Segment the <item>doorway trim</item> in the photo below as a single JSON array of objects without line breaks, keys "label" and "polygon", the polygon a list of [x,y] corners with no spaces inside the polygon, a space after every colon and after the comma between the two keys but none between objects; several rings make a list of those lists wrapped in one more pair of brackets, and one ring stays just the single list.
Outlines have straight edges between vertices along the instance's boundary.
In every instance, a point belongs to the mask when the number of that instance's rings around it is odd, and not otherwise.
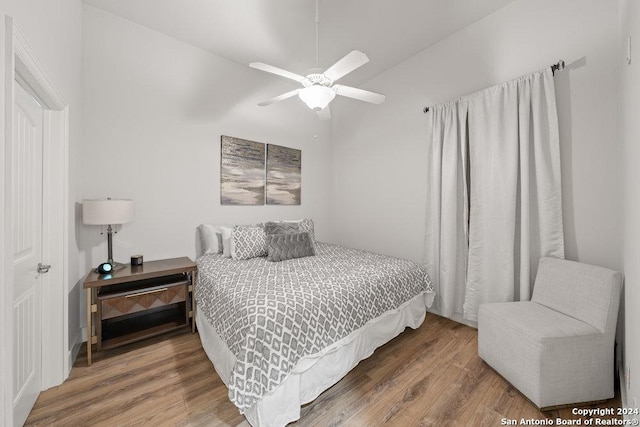
[{"label": "doorway trim", "polygon": [[[5,103],[0,103],[0,163],[4,168],[4,173],[0,175],[0,212],[3,231],[0,242],[0,298],[5,302],[0,317],[0,370],[5,378],[11,378],[13,362],[13,321],[12,314],[13,294],[13,270],[12,247],[13,237],[11,211],[12,149],[14,102],[14,83],[17,78],[27,86],[44,108],[43,187],[43,263],[52,265],[50,272],[42,277],[42,390],[61,384],[70,372],[72,362],[69,349],[68,288],[69,279],[68,264],[68,229],[69,225],[68,180],[69,108],[57,87],[50,78],[46,70],[11,17],[5,15],[0,22],[0,94]],[[13,394],[12,381],[2,381],[0,412],[0,424],[13,425]]]}]

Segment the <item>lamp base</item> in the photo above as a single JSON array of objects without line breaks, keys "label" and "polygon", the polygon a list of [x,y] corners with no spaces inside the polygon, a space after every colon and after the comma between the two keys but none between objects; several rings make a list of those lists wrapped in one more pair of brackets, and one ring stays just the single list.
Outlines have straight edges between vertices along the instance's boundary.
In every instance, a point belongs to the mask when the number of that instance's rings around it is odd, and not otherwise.
[{"label": "lamp base", "polygon": [[113,271],[117,271],[123,269],[128,265],[117,262],[114,261],[112,264],[113,268]]}]

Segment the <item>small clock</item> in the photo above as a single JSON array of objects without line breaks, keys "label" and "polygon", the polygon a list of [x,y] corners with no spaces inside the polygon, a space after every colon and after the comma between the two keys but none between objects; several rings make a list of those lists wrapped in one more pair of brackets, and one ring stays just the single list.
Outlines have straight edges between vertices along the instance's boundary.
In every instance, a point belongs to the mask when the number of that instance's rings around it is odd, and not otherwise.
[{"label": "small clock", "polygon": [[97,269],[97,272],[100,274],[107,274],[112,272],[113,270],[113,266],[111,263],[107,262],[100,264]]}]

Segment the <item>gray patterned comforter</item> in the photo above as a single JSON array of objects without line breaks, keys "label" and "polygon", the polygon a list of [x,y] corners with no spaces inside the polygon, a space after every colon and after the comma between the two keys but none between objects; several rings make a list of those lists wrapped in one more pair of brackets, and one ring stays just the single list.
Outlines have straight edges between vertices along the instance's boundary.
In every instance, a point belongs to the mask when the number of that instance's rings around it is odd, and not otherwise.
[{"label": "gray patterned comforter", "polygon": [[229,380],[229,398],[243,412],[281,383],[301,358],[318,352],[361,327],[370,320],[398,307],[424,291],[433,291],[433,287],[424,267],[409,261],[318,242],[315,247],[318,255],[279,262],[269,262],[263,257],[240,261],[211,254],[202,256],[197,260],[198,272],[195,293],[198,308],[206,317],[237,359]]}]

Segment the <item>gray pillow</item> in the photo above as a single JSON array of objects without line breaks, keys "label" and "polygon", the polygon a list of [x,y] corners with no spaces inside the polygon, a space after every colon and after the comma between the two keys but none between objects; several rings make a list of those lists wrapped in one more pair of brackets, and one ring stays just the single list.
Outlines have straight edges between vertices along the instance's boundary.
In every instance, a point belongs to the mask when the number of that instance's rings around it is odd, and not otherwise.
[{"label": "gray pillow", "polygon": [[294,234],[300,232],[300,227],[298,223],[286,222],[266,222],[264,225],[265,232],[267,235],[272,234]]},{"label": "gray pillow", "polygon": [[266,234],[267,252],[267,260],[275,262],[297,258],[315,255],[315,250],[309,232],[300,232],[302,233],[282,234]]},{"label": "gray pillow", "polygon": [[[286,220],[282,221],[272,222],[270,223],[279,224],[287,224],[295,226],[294,227],[298,226],[298,232],[308,232],[310,235],[311,241],[314,248],[316,243],[314,228],[314,223],[312,219],[302,219],[300,220]],[[266,227],[265,223],[265,233],[268,234]]]}]

